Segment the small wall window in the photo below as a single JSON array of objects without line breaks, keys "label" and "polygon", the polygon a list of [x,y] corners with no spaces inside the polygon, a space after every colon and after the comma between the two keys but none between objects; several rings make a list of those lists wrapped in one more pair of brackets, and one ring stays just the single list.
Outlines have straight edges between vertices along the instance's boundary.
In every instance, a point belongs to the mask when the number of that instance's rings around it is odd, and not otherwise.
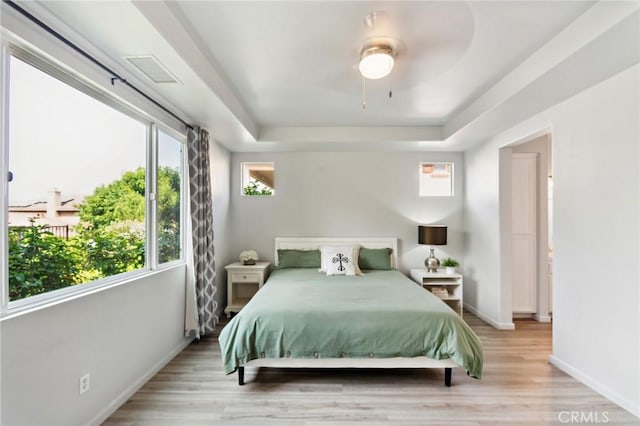
[{"label": "small wall window", "polygon": [[453,163],[420,163],[419,180],[419,196],[454,196],[453,183]]},{"label": "small wall window", "polygon": [[275,192],[274,177],[274,162],[242,162],[242,195],[247,196],[273,196]]}]

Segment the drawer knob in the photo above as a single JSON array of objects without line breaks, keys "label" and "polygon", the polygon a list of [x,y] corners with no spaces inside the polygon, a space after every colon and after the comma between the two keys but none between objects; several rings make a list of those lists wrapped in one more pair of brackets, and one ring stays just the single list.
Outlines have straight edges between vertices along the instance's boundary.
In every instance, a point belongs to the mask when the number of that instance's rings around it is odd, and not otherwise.
[{"label": "drawer knob", "polygon": [[245,275],[243,275],[243,279],[246,279],[248,277]]}]

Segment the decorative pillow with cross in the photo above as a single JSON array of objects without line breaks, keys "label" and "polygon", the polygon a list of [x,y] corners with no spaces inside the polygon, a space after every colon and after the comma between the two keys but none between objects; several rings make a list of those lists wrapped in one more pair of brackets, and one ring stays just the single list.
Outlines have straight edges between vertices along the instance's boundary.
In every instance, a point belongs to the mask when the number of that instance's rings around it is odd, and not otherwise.
[{"label": "decorative pillow with cross", "polygon": [[322,251],[324,263],[322,266],[326,268],[326,275],[356,275],[357,273],[356,266],[358,262],[358,248],[354,246],[328,246],[322,248]]}]

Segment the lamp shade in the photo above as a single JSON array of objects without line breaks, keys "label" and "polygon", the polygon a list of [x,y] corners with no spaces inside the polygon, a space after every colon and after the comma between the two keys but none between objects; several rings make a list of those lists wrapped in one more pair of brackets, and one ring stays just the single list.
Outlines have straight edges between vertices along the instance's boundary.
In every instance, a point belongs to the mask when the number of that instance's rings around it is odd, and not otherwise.
[{"label": "lamp shade", "polygon": [[443,225],[432,225],[430,226],[419,226],[418,240],[419,244],[432,245],[447,245],[447,226]]},{"label": "lamp shade", "polygon": [[368,79],[379,79],[388,75],[392,70],[394,63],[393,53],[392,49],[386,46],[375,46],[364,50],[361,54],[361,59],[359,65],[359,69],[362,76]]}]

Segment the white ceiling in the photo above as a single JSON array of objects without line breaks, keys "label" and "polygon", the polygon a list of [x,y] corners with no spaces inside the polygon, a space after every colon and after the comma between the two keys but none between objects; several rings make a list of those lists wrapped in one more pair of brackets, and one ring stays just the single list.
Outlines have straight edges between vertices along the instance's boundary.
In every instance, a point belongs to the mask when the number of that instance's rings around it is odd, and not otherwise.
[{"label": "white ceiling", "polygon": [[[360,1],[323,2],[163,1],[58,1],[41,3],[30,8],[73,37],[89,41],[92,48],[118,65],[122,71],[191,121],[211,129],[217,140],[233,151],[360,149],[464,149],[481,140],[488,130],[482,120],[501,123],[512,113],[509,102],[527,90],[549,89],[547,81],[558,67],[571,65],[572,55],[588,48],[631,14],[636,19],[627,26],[637,25],[637,5],[575,1],[378,2]],[[368,80],[366,90],[367,109],[362,109],[363,83],[356,67],[364,40],[374,36],[388,36],[400,41],[395,68],[389,77],[376,81]],[[152,83],[126,62],[123,56],[153,54],[183,83],[178,85]],[[586,77],[583,83],[560,84],[553,93],[570,95],[571,91],[596,82]],[[384,12],[374,29],[367,28],[363,18],[373,10]],[[625,65],[626,49],[610,66],[612,72]],[[544,101],[524,106],[522,110],[543,108]],[[492,118],[490,112],[502,109],[508,112]]]},{"label": "white ceiling", "polygon": [[[194,32],[214,59],[217,67],[235,89],[251,113],[262,126],[419,126],[427,124],[443,124],[454,111],[488,88],[584,11],[590,4],[579,2],[562,2],[549,8],[538,2],[486,3],[447,2],[182,2],[175,5],[183,17],[182,24]],[[362,78],[357,69],[360,50],[367,38],[385,36],[399,40],[403,47],[390,78],[368,82],[367,110],[362,110]],[[365,26],[364,17],[373,10],[385,11],[387,24],[371,30]],[[387,98],[390,87],[394,97]]]}]

